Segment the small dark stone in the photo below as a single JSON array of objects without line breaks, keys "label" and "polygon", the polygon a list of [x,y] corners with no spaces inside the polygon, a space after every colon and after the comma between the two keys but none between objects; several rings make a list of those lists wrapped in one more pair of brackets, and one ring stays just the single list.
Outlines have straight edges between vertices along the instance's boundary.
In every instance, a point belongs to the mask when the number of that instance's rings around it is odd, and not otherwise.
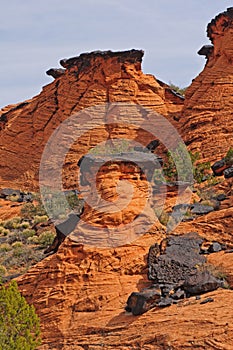
[{"label": "small dark stone", "polygon": [[214,299],[210,297],[209,297],[205,299],[200,302],[201,305],[204,304],[211,302],[214,302]]},{"label": "small dark stone", "polygon": [[200,300],[201,298],[201,296],[197,295],[196,298],[196,300]]},{"label": "small dark stone", "polygon": [[160,285],[160,287],[162,294],[163,297],[166,297],[171,294],[174,290],[174,285],[170,285],[169,284],[165,285]]},{"label": "small dark stone", "polygon": [[127,311],[132,312],[134,316],[135,315],[140,315],[144,313],[157,305],[161,297],[161,293],[160,290],[153,288],[149,288],[151,289],[146,289],[140,292],[133,292],[129,297],[127,301]]},{"label": "small dark stone", "polygon": [[211,253],[207,250],[209,249],[201,249],[200,252],[200,254],[204,254],[207,255]]},{"label": "small dark stone", "polygon": [[218,252],[222,250],[222,246],[221,244],[217,242],[213,242],[208,249],[208,252],[211,253]]},{"label": "small dark stone", "polygon": [[223,172],[224,176],[226,179],[229,178],[233,177],[233,166],[229,167],[229,168],[224,170]]},{"label": "small dark stone", "polygon": [[191,212],[192,214],[201,215],[208,214],[210,212],[214,211],[214,207],[212,206],[207,205],[203,205],[199,203],[194,203],[196,204],[191,205]]},{"label": "small dark stone", "polygon": [[160,142],[157,140],[152,140],[146,147],[148,150],[152,152],[153,151],[159,146]]},{"label": "small dark stone", "polygon": [[220,160],[215,162],[211,167],[212,170],[215,176],[222,176],[223,174],[223,172],[227,167],[225,160],[225,158],[224,158]]},{"label": "small dark stone", "polygon": [[220,194],[215,197],[215,199],[221,202],[222,201],[226,200],[227,196],[223,193],[224,194]]},{"label": "small dark stone", "polygon": [[59,68],[60,69],[54,68],[52,68],[46,71],[47,76],[48,75],[51,76],[55,79],[59,78],[61,76],[65,73],[65,69]]},{"label": "small dark stone", "polygon": [[7,242],[8,238],[9,237],[0,237],[0,244],[5,243]]},{"label": "small dark stone", "polygon": [[197,233],[192,233],[182,236],[170,236],[167,240],[163,240],[159,248],[157,245],[150,249],[148,257],[148,278],[161,286],[171,286],[175,288],[182,286],[186,277],[188,277],[195,269],[195,265],[202,265],[205,261],[205,257],[200,254],[200,247],[203,241]]},{"label": "small dark stone", "polygon": [[159,307],[165,307],[169,306],[173,304],[173,299],[169,297],[165,297],[167,298],[161,298],[159,303],[158,304]]},{"label": "small dark stone", "polygon": [[186,296],[184,290],[183,290],[179,288],[175,293],[171,295],[172,299],[177,300],[184,299]]},{"label": "small dark stone", "polygon": [[212,45],[205,45],[197,52],[199,56],[200,55],[204,55],[207,59],[212,52],[213,52],[214,46]]}]

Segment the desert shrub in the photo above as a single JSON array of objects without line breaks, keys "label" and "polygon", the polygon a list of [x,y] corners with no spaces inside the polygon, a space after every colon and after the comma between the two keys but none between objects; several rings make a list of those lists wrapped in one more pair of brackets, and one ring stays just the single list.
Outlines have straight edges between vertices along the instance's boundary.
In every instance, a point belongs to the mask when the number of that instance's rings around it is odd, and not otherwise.
[{"label": "desert shrub", "polygon": [[12,249],[10,244],[8,243],[4,243],[0,244],[0,252],[7,252],[11,250]]},{"label": "desert shrub", "polygon": [[22,229],[26,229],[30,227],[30,223],[26,221],[24,221],[20,224],[19,228]]},{"label": "desert shrub", "polygon": [[45,248],[53,242],[55,235],[52,231],[46,231],[42,233],[41,234],[35,241],[35,243],[39,245],[41,249],[42,248]]},{"label": "desert shrub", "polygon": [[157,217],[159,221],[162,225],[166,226],[169,220],[169,214],[163,210],[161,210],[155,209],[155,214]]},{"label": "desert shrub", "polygon": [[8,270],[12,270],[13,269],[17,271],[21,271],[25,272],[33,263],[35,263],[41,259],[41,254],[37,252],[29,246],[27,245],[21,245],[23,246],[19,247],[12,248],[12,250],[6,254],[4,259],[2,263]]},{"label": "desert shrub", "polygon": [[21,220],[21,218],[19,217],[15,217],[12,219],[7,220],[3,223],[3,227],[7,229],[15,229],[19,228]]},{"label": "desert shrub", "polygon": [[22,241],[23,239],[22,235],[20,231],[15,231],[17,232],[11,232],[7,237],[7,242],[10,244],[12,244],[17,241]]},{"label": "desert shrub", "polygon": [[[23,246],[18,246],[20,247],[15,247],[15,249],[13,251],[13,256],[19,258],[17,257],[21,257],[24,253],[24,251]],[[17,264],[20,265],[20,264],[21,263]],[[15,243],[17,243],[16,241]]]},{"label": "desert shrub", "polygon": [[178,176],[177,168],[179,168],[181,177],[183,177],[179,180],[185,181],[189,181],[193,179],[190,178],[192,174],[194,179],[197,183],[201,183],[206,177],[207,170],[210,170],[211,166],[210,162],[198,162],[200,158],[200,154],[197,152],[193,153],[189,151],[189,154],[192,166],[192,169],[190,169],[189,164],[185,164],[182,156],[182,152],[184,152],[184,146],[180,143],[172,154],[169,150],[167,153],[167,160],[164,165],[163,170],[165,177],[169,180],[174,181],[178,180]]},{"label": "desert shrub", "polygon": [[20,293],[17,284],[14,280],[8,287],[2,286],[0,289],[0,350],[35,350],[40,343],[40,325],[38,316],[36,314],[34,307],[29,305],[24,298]]},{"label": "desert shrub", "polygon": [[5,276],[5,275],[7,271],[5,267],[6,266],[0,265],[0,278],[4,276]]},{"label": "desert shrub", "polygon": [[37,199],[37,203],[26,203],[22,206],[21,210],[21,214],[23,218],[28,219],[32,219],[36,216],[42,216],[46,215],[46,212],[42,203],[40,199],[38,197]]},{"label": "desert shrub", "polygon": [[178,86],[174,84],[170,81],[169,80],[169,84],[170,88],[179,94],[183,96],[184,96],[186,91],[187,87],[181,88]]},{"label": "desert shrub", "polygon": [[233,165],[233,149],[231,146],[227,152],[225,159],[226,164],[229,165]]},{"label": "desert shrub", "polygon": [[7,236],[10,232],[10,230],[5,228],[2,226],[0,226],[0,235]]},{"label": "desert shrub", "polygon": [[42,223],[48,221],[48,216],[46,215],[41,215],[43,216],[36,215],[34,218],[34,222],[35,224],[40,223]]},{"label": "desert shrub", "polygon": [[210,162],[204,162],[202,163],[198,163],[196,166],[195,163],[193,168],[194,170],[194,179],[195,179],[197,183],[201,183],[206,177],[206,170],[210,170],[211,165]]},{"label": "desert shrub", "polygon": [[22,235],[24,238],[33,237],[35,234],[35,230],[31,229],[26,229],[22,231]]},{"label": "desert shrub", "polygon": [[73,209],[79,207],[80,207],[80,201],[76,194],[74,193],[69,193],[66,197],[68,203],[71,209]]},{"label": "desert shrub", "polygon": [[17,241],[12,244],[12,248],[17,249],[18,248],[22,248],[23,247],[23,243],[21,241]]}]

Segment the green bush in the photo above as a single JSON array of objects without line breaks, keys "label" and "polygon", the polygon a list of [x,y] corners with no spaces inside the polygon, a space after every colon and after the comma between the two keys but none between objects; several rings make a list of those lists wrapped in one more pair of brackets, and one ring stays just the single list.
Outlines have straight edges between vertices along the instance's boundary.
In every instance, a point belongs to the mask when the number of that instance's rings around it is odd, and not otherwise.
[{"label": "green bush", "polygon": [[225,160],[226,164],[230,166],[233,165],[233,148],[230,147],[226,155]]},{"label": "green bush", "polygon": [[32,219],[36,216],[42,216],[46,215],[46,212],[42,203],[40,199],[37,199],[37,204],[31,203],[25,203],[21,209],[21,214],[23,218],[28,219]]},{"label": "green bush", "polygon": [[179,168],[180,174],[182,178],[179,180],[186,181],[191,181],[190,176],[193,172],[193,178],[197,183],[201,183],[206,177],[206,170],[210,170],[211,166],[210,162],[197,162],[200,158],[200,154],[197,152],[193,153],[189,150],[189,154],[192,166],[191,170],[189,164],[185,164],[182,155],[185,150],[183,144],[179,144],[174,152],[172,154],[169,150],[167,153],[167,160],[164,165],[163,172],[166,178],[171,181],[178,181],[178,175],[177,168]]},{"label": "green bush", "polygon": [[24,221],[20,224],[19,228],[26,229],[30,227],[30,226],[29,222],[25,221]]},{"label": "green bush", "polygon": [[174,84],[170,81],[169,80],[169,85],[171,89],[183,96],[185,96],[185,94],[187,87],[181,88],[178,86]]},{"label": "green bush", "polygon": [[0,265],[0,278],[4,276],[5,276],[5,275],[7,271],[5,267],[6,266]]},{"label": "green bush", "polygon": [[22,231],[22,234],[24,238],[26,238],[33,237],[35,234],[35,230],[31,229],[26,229]]},{"label": "green bush", "polygon": [[16,249],[19,248],[23,247],[23,243],[19,241],[17,241],[12,244],[12,248]]},{"label": "green bush", "polygon": [[37,215],[34,217],[34,224],[41,223],[48,221],[48,216],[46,215],[41,216]]},{"label": "green bush", "polygon": [[11,250],[12,249],[10,244],[6,243],[2,243],[1,245],[0,243],[0,252],[7,252]]},{"label": "green bush", "polygon": [[7,236],[10,232],[10,230],[5,228],[2,226],[0,226],[0,235]]},{"label": "green bush", "polygon": [[45,248],[53,242],[55,235],[53,232],[49,231],[46,231],[40,234],[42,235],[36,238],[38,239],[34,242],[40,246],[40,248]]},{"label": "green bush", "polygon": [[7,220],[3,223],[3,227],[7,229],[16,229],[20,227],[21,218],[19,217],[14,217],[13,219]]},{"label": "green bush", "polygon": [[38,316],[36,314],[34,307],[29,305],[25,299],[20,293],[17,286],[17,284],[14,280],[7,288],[3,286],[0,289],[0,350],[35,350],[40,343],[40,325]]}]

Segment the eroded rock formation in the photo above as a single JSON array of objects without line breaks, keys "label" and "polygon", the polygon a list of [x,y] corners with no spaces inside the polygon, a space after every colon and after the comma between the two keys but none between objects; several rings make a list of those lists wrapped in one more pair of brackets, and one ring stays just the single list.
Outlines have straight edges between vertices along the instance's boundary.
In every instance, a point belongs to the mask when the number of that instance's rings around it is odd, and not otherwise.
[{"label": "eroded rock formation", "polygon": [[[138,318],[124,311],[124,307],[130,293],[150,286],[151,282],[148,278],[147,260],[149,247],[156,242],[160,244],[166,236],[164,228],[160,225],[131,243],[118,247],[104,249],[80,244],[79,239],[80,231],[76,232],[76,242],[68,237],[59,248],[57,253],[46,258],[28,271],[28,273],[18,279],[19,287],[29,302],[34,304],[41,319],[43,343],[39,349],[44,350],[65,349],[63,350],[119,349],[123,350],[134,349],[231,349],[233,341],[232,308],[233,297],[232,290],[225,289],[209,292],[204,300],[192,298],[166,309],[152,310]],[[204,70],[187,91],[183,120],[178,123],[183,100],[164,84],[149,75],[144,75],[141,70],[142,51],[134,51],[121,53],[97,52],[76,57],[61,62],[65,70],[60,76],[54,75],[55,80],[43,89],[42,93],[25,104],[6,108],[2,113],[1,153],[2,159],[2,180],[22,184],[26,179],[28,186],[37,184],[38,165],[43,147],[54,129],[72,114],[93,105],[109,102],[131,102],[147,106],[169,118],[176,125],[183,126],[183,134],[191,149],[200,151],[204,158],[214,161],[224,156],[232,140],[232,96],[231,85],[233,80],[230,53],[232,45],[232,9],[215,18],[208,28],[209,35],[215,48],[204,52],[208,59]],[[215,250],[208,259],[227,274],[229,286],[233,287],[232,221],[233,209],[232,178],[215,188],[224,192],[224,199],[218,210],[196,217],[193,221],[182,222],[176,229],[176,235],[182,235],[187,232],[197,232],[204,240],[212,242],[211,250]],[[134,140],[138,138],[137,130],[131,129],[107,127],[96,130],[82,138],[66,159],[70,176],[67,179],[67,185],[72,186],[76,184],[77,160],[86,153],[89,148],[102,141],[118,135],[133,135]],[[148,198],[144,186],[139,194],[139,188],[135,191],[136,205],[128,208],[126,219],[131,219],[137,216],[139,208]],[[135,167],[133,173],[126,164],[115,167],[115,179],[119,179],[123,173],[122,168],[126,169],[127,179],[139,185],[146,182],[140,180],[140,172]],[[117,199],[116,184],[111,178],[107,178],[101,191],[104,199]],[[86,210],[86,214],[93,222],[98,224],[99,214]],[[155,137],[143,133],[140,138],[145,146]],[[85,114],[77,123],[77,127],[85,122],[90,116]],[[219,251],[216,242],[229,247],[225,252]],[[168,200],[173,207],[174,193],[171,189]],[[121,211],[119,216],[115,215],[116,223],[123,223]],[[138,113],[135,118],[143,121],[143,116]],[[105,170],[104,166],[99,174],[101,179]],[[176,290],[179,299],[183,290]],[[161,297],[161,291],[156,291],[157,296]],[[23,176],[18,178],[19,168]],[[18,209],[13,208],[15,213],[19,213]],[[190,279],[189,286],[194,282]]]},{"label": "eroded rock formation", "polygon": [[233,112],[232,105],[233,83],[232,58],[233,56],[233,31],[232,27],[233,23],[233,7],[224,12],[219,15],[208,24],[207,30],[207,34],[214,48],[208,46],[201,49],[199,53],[207,56],[207,61],[203,71],[193,81],[191,85],[187,90],[185,95],[184,116],[182,120],[183,124],[182,136],[191,150],[200,152],[203,158],[213,161],[224,156],[230,145],[233,145]]},{"label": "eroded rock formation", "polygon": [[[36,188],[38,184],[38,172],[42,151],[51,134],[58,125],[72,115],[88,107],[108,103],[120,102],[138,104],[149,108],[170,118],[173,123],[178,124],[172,117],[178,115],[183,105],[183,100],[172,92],[167,85],[159,82],[154,76],[143,74],[140,66],[144,52],[136,49],[122,52],[96,52],[84,54],[73,58],[61,60],[64,70],[51,69],[46,73],[52,75],[55,79],[52,83],[44,87],[40,94],[24,104],[6,108],[1,115],[0,147],[1,167],[1,183],[5,182],[10,187],[10,183]],[[83,112],[78,121],[76,127],[80,128],[88,121],[93,123],[93,130],[86,133],[78,143],[71,151],[64,166],[69,174],[64,181],[66,187],[77,187],[77,162],[80,157],[97,144],[111,137],[111,129],[104,126],[104,116],[97,114],[87,115]],[[114,138],[125,135],[130,138],[137,138],[137,133],[126,127],[120,130],[118,135],[115,131]],[[155,137],[141,132],[139,139],[145,146]],[[136,120],[143,122],[145,116],[139,114],[135,116]],[[94,128],[98,122],[102,122],[104,127]]]}]

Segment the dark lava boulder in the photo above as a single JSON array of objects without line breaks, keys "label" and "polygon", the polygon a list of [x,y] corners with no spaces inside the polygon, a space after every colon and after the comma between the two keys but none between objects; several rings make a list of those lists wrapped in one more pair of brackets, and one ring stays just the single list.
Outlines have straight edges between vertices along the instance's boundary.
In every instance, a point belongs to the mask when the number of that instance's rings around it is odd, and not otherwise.
[{"label": "dark lava boulder", "polygon": [[196,266],[205,264],[205,257],[200,254],[200,248],[202,244],[203,240],[195,233],[191,233],[183,236],[170,236],[163,245],[163,250],[165,244],[166,246],[164,252],[160,255],[156,256],[158,253],[155,256],[155,246],[150,247],[148,259],[149,265],[148,278],[154,282],[160,285],[171,284],[176,287],[182,286],[185,280],[194,270]]},{"label": "dark lava boulder", "polygon": [[149,310],[155,306],[160,302],[161,298],[161,291],[157,288],[149,288],[139,292],[133,292],[129,297],[127,301],[126,311],[131,312],[135,315],[139,315],[144,313]]},{"label": "dark lava boulder", "polygon": [[[131,312],[135,315],[140,315],[154,307],[166,307],[176,303],[188,296],[197,295],[211,291],[223,286],[225,282],[217,278],[212,274],[210,268],[206,264],[206,259],[202,250],[203,239],[196,233],[189,233],[182,236],[178,236],[172,235],[160,243],[160,245],[156,244],[150,247],[148,258],[148,277],[153,283],[151,287],[139,292],[133,292],[128,299],[127,303],[126,310]],[[218,251],[222,247],[218,242],[214,242],[211,246],[209,253],[212,251]]]},{"label": "dark lava boulder", "polygon": [[204,270],[206,271],[196,271],[191,275],[187,277],[183,286],[183,288],[187,295],[198,295],[207,292],[213,291],[222,286],[222,281],[213,276],[210,271]]}]

